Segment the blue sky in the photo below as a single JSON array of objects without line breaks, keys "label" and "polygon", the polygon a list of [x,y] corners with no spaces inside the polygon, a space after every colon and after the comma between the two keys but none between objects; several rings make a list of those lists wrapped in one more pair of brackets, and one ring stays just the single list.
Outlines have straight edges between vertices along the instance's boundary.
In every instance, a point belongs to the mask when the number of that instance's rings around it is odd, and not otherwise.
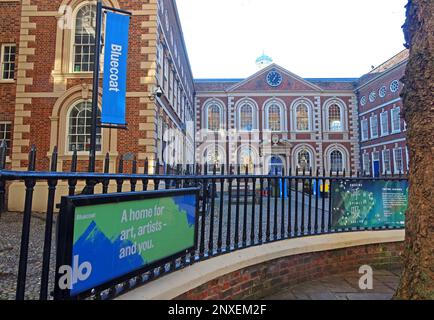
[{"label": "blue sky", "polygon": [[405,7],[408,0],[238,0],[176,0],[189,56],[195,78],[244,78],[256,72],[255,60],[264,52],[273,58],[274,62],[303,77],[358,77],[369,71],[372,65],[377,66],[403,49],[404,38],[401,27],[405,20]]}]

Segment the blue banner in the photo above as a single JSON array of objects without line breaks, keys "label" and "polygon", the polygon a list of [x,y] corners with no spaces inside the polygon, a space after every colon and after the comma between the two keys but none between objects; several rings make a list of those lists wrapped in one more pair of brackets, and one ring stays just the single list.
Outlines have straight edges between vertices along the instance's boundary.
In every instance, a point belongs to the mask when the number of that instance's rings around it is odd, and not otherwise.
[{"label": "blue banner", "polygon": [[128,44],[130,17],[126,15],[109,12],[106,12],[105,50],[104,57],[103,97],[102,98],[102,113],[101,122],[104,124],[109,124],[126,125],[126,90],[127,68]]}]

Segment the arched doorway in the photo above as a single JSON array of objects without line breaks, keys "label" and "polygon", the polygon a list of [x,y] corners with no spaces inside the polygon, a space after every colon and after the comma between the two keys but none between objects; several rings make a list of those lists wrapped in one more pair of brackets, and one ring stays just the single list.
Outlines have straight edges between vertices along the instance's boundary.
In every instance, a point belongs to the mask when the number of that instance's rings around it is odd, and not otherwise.
[{"label": "arched doorway", "polygon": [[269,160],[268,167],[268,174],[275,174],[282,175],[283,173],[284,166],[282,158],[278,156],[271,156]]}]

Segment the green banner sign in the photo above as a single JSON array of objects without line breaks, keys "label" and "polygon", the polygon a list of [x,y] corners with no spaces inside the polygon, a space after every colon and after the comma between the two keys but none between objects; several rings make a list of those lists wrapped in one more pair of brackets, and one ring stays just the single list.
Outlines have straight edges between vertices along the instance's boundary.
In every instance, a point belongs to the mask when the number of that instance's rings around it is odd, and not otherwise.
[{"label": "green banner sign", "polygon": [[61,221],[59,231],[64,233],[63,237],[59,234],[60,243],[59,250],[66,250],[59,268],[59,283],[60,289],[68,290],[67,296],[76,296],[91,289],[110,283],[114,280],[155,264],[169,258],[184,254],[194,249],[196,241],[196,227],[197,189],[187,189],[178,191],[169,191],[92,196],[65,197],[62,201]]},{"label": "green banner sign", "polygon": [[338,181],[333,181],[331,197],[332,205],[332,229],[357,228],[404,227],[405,219],[405,214],[408,204],[408,181],[404,180],[362,180],[358,181],[348,180],[342,180]]}]

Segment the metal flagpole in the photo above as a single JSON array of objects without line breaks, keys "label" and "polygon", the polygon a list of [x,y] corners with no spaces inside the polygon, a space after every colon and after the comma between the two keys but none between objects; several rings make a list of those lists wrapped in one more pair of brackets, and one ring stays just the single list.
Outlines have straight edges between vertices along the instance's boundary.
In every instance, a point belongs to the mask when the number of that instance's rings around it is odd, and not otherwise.
[{"label": "metal flagpole", "polygon": [[99,82],[100,60],[101,39],[102,19],[102,0],[97,0],[96,16],[95,39],[94,69],[93,74],[92,106],[91,129],[90,147],[89,164],[89,172],[95,172],[96,152],[97,128],[98,100]]}]

